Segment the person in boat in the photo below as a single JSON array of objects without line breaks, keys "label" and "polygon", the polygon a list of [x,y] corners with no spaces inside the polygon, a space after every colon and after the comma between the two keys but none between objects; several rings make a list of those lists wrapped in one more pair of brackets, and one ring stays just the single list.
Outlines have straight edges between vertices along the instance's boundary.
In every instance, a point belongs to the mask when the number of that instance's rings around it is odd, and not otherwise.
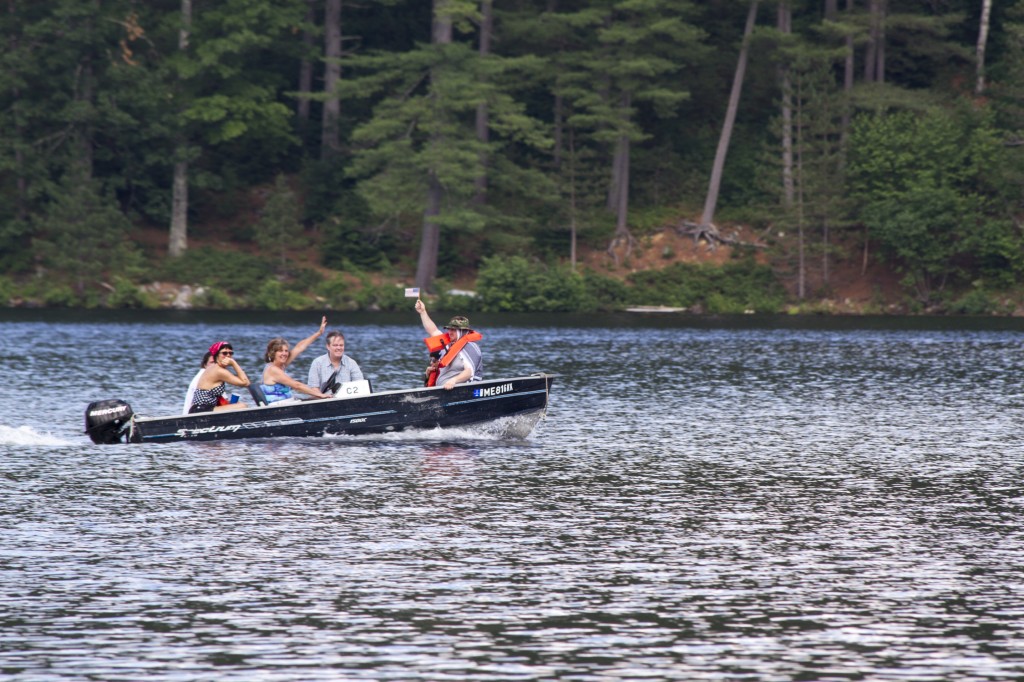
[{"label": "person in boat", "polygon": [[294,392],[299,392],[314,398],[325,398],[329,396],[315,387],[309,386],[291,377],[286,370],[311,343],[323,335],[327,320],[324,316],[318,331],[297,343],[292,351],[287,340],[277,337],[269,341],[264,358],[267,363],[263,370],[261,388],[269,404],[295,399]]},{"label": "person in boat", "polygon": [[242,403],[219,404],[225,392],[225,384],[248,388],[250,381],[244,371],[235,360],[232,345],[225,341],[218,341],[210,346],[209,352],[215,362],[205,368],[200,375],[188,413],[241,409],[246,406]]},{"label": "person in boat", "polygon": [[440,385],[449,390],[462,383],[482,380],[482,353],[476,342],[482,340],[482,335],[472,329],[468,319],[463,316],[452,317],[443,333],[431,319],[422,300],[417,298],[415,309],[419,314],[424,329],[430,338],[424,340],[432,353],[437,353],[437,366],[431,373],[426,382],[428,386]]},{"label": "person in boat", "polygon": [[[326,335],[326,353],[314,359],[309,369],[307,385],[318,387],[325,394],[333,394],[334,386],[341,383],[364,380],[364,376],[358,364],[349,356],[345,354],[346,343],[344,334],[337,330],[331,330]],[[295,396],[304,399],[306,395]]]},{"label": "person in boat", "polygon": [[198,385],[199,380],[207,367],[214,363],[214,359],[209,350],[204,353],[199,369],[193,378],[187,390],[183,407],[182,413],[187,414],[191,408],[195,391]]}]

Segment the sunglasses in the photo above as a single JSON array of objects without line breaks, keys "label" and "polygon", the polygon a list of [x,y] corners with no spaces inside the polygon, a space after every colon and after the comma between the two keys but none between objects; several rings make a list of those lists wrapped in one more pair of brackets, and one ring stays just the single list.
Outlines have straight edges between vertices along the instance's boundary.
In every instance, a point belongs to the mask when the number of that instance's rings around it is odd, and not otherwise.
[{"label": "sunglasses", "polygon": [[230,350],[223,350],[218,352],[218,355],[234,356],[234,352]]}]

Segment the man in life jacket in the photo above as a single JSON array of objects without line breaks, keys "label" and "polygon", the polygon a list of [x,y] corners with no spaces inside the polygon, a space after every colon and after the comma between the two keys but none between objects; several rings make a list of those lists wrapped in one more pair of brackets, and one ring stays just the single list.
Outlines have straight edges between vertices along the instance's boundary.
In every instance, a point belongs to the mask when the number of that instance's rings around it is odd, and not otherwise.
[{"label": "man in life jacket", "polygon": [[482,353],[476,342],[482,340],[482,335],[471,328],[468,319],[462,316],[453,317],[442,332],[430,318],[422,300],[416,299],[415,310],[419,313],[423,327],[430,338],[423,339],[432,354],[438,353],[437,367],[430,372],[426,382],[428,386],[439,385],[448,390],[461,383],[482,380]]}]

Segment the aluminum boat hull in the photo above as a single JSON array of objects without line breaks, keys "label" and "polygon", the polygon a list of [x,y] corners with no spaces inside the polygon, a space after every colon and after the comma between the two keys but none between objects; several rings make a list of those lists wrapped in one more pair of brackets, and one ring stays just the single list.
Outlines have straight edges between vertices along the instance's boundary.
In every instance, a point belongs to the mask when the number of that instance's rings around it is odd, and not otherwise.
[{"label": "aluminum boat hull", "polygon": [[304,401],[291,404],[258,406],[245,409],[159,417],[132,416],[124,431],[124,440],[134,443],[161,443],[262,438],[376,434],[407,430],[482,425],[485,432],[505,437],[526,438],[546,411],[553,374],[538,374],[532,376],[509,378],[462,384],[449,391],[439,387],[386,391],[367,395]]}]

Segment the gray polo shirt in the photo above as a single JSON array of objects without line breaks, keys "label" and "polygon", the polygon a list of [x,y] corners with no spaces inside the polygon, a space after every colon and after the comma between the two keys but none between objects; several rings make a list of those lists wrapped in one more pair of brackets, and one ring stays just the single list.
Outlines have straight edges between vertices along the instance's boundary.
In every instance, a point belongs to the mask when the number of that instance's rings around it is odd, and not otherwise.
[{"label": "gray polo shirt", "polygon": [[[307,384],[312,387],[319,388],[330,376],[335,371],[335,367],[331,364],[329,354],[326,353],[314,359],[310,367]],[[341,383],[352,381],[359,381],[364,379],[363,373],[356,362],[347,355],[343,355],[340,362],[340,366],[335,381]],[[300,394],[296,397],[308,398],[312,396]]]}]

